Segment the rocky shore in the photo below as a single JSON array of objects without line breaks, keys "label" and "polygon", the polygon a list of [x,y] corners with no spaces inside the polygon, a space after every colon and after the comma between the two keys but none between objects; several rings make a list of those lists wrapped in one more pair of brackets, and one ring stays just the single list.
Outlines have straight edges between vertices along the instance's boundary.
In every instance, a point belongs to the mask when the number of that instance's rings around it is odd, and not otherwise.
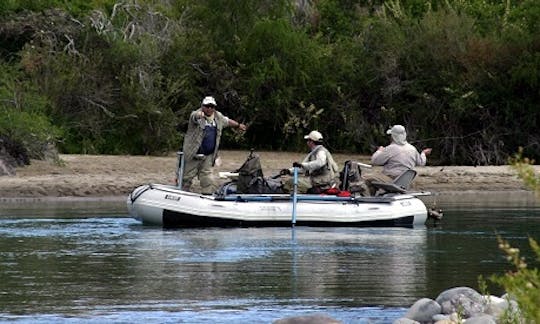
[{"label": "rocky shore", "polygon": [[[499,297],[491,295],[482,295],[474,289],[467,287],[456,287],[444,291],[434,300],[427,298],[423,298],[414,303],[402,317],[394,321],[393,324],[456,324],[460,323],[473,324],[485,324],[508,323],[510,319],[515,319],[520,318],[518,304],[506,295]],[[273,322],[275,324],[340,324],[342,322],[323,314],[317,314],[280,319]]]},{"label": "rocky shore", "polygon": [[[14,175],[0,177],[0,199],[21,198],[66,197],[124,197],[136,186],[149,183],[173,183],[177,162],[175,154],[164,157],[142,156],[80,155],[59,155],[60,164],[50,161],[32,160],[29,166],[17,167]],[[414,183],[415,189],[440,193],[447,193],[469,191],[483,192],[488,191],[516,191],[527,190],[510,166],[483,166],[479,167],[465,166],[425,166],[417,169],[418,175]],[[304,153],[274,152],[259,152],[265,176],[276,175],[281,168],[290,166],[291,162],[299,160],[303,157]],[[235,171],[244,161],[249,153],[244,151],[223,151],[221,155],[222,165],[215,168],[216,174],[220,171]],[[338,164],[342,165],[347,160],[355,160],[368,163],[370,158],[362,155],[346,154],[334,154]]]}]

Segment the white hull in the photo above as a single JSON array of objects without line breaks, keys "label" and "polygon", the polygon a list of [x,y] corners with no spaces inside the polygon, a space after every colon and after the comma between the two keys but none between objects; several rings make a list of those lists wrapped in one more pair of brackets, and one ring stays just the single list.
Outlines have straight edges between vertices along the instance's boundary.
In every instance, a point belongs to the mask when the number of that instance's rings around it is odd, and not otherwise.
[{"label": "white hull", "polygon": [[[289,226],[293,223],[293,201],[288,195],[229,195],[225,199],[183,191],[173,186],[153,184],[138,187],[128,197],[127,204],[130,215],[145,224],[158,225],[168,227],[206,227]],[[406,226],[423,225],[426,221],[428,214],[426,207],[421,200],[410,194],[399,194],[391,196],[375,197],[345,198],[329,196],[297,195],[295,226]]]}]

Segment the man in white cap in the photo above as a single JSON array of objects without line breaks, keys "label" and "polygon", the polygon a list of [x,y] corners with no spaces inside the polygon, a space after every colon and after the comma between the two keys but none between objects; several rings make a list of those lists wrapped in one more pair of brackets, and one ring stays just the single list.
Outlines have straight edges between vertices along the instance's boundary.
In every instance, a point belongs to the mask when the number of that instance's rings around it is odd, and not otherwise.
[{"label": "man in white cap", "polygon": [[[336,186],[336,175],[338,171],[338,167],[331,154],[323,145],[323,135],[319,132],[313,129],[309,134],[304,136],[310,151],[302,162],[294,162],[292,167],[299,167],[299,172],[309,177],[309,181],[303,177],[298,179],[298,190],[302,193],[321,193],[328,189]],[[292,179],[288,179],[284,184],[284,188],[289,191],[292,187]],[[280,174],[285,175],[292,174],[293,169],[282,169]]]},{"label": "man in white cap", "polygon": [[202,101],[200,108],[192,112],[189,118],[187,131],[184,138],[183,149],[184,157],[185,161],[183,179],[183,190],[190,191],[193,179],[198,176],[202,194],[212,194],[215,190],[215,184],[212,175],[212,168],[215,164],[217,158],[220,141],[223,128],[230,127],[238,128],[242,131],[247,130],[245,125],[225,116],[216,110],[217,104],[215,98],[211,96],[206,96]]},{"label": "man in white cap", "polygon": [[406,141],[406,131],[403,125],[395,125],[385,132],[391,136],[391,144],[385,147],[381,146],[378,149],[371,157],[371,164],[383,167],[382,173],[374,175],[365,179],[371,195],[375,194],[376,189],[370,185],[370,181],[377,181],[390,182],[408,169],[412,169],[417,166],[425,166],[427,161],[427,157],[433,149],[429,148],[424,149],[419,153],[415,147]]}]

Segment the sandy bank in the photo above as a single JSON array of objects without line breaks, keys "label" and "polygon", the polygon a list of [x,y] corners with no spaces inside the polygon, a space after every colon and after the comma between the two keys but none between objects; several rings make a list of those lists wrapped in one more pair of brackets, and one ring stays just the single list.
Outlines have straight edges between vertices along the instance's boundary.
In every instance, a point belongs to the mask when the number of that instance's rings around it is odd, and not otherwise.
[{"label": "sandy bank", "polygon": [[[64,166],[59,166],[46,161],[35,161],[29,166],[17,169],[17,175],[10,177],[0,177],[0,200],[21,198],[84,197],[93,197],[106,200],[110,197],[126,196],[136,186],[149,183],[172,183],[175,176],[176,156],[159,157],[137,156],[81,155],[61,155]],[[526,189],[509,166],[489,166],[481,167],[455,166],[435,167],[427,166],[418,169],[418,174],[414,188],[440,193],[471,191],[515,191]],[[265,176],[274,175],[283,167],[289,167],[292,161],[299,160],[303,157],[303,153],[259,152]],[[214,171],[233,171],[241,165],[247,156],[246,151],[222,151],[223,164]],[[367,156],[335,154],[335,158],[340,165],[345,161],[351,159],[368,163]]]}]

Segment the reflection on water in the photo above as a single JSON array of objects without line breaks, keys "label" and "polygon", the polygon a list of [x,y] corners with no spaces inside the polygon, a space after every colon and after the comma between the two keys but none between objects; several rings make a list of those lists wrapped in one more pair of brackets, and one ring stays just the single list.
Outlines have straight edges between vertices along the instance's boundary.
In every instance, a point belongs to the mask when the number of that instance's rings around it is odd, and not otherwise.
[{"label": "reflection on water", "polygon": [[259,228],[166,230],[156,227],[146,227],[127,217],[123,202],[27,204],[1,205],[0,214],[0,320],[16,319],[21,322],[111,322],[268,323],[287,316],[323,313],[348,323],[388,323],[402,315],[410,304],[422,297],[435,298],[442,290],[456,286],[477,287],[477,276],[503,272],[506,264],[496,245],[496,234],[509,239],[516,245],[526,247],[527,236],[539,237],[540,229],[539,209],[535,203],[502,203],[500,199],[480,205],[478,199],[468,207],[453,202],[438,200],[438,204],[446,209],[443,223],[413,229],[401,228]]},{"label": "reflection on water", "polygon": [[[136,247],[138,263],[134,271],[141,276],[135,291],[149,290],[144,294],[153,293],[173,295],[178,292],[188,299],[229,298],[255,294],[260,297],[288,300],[301,298],[326,300],[326,303],[380,304],[384,300],[389,305],[400,305],[422,285],[424,274],[423,259],[426,237],[426,229],[327,229],[319,230],[298,227],[295,231],[295,238],[291,239],[291,230],[287,228],[253,229],[227,229],[158,231],[154,232],[148,231]],[[168,282],[167,287],[160,287],[163,281]],[[372,291],[364,294],[366,286]],[[394,294],[396,286],[401,294]],[[161,278],[157,283],[151,278]],[[399,272],[399,276],[394,276],[392,272]],[[384,271],[384,277],[378,271]]]}]

